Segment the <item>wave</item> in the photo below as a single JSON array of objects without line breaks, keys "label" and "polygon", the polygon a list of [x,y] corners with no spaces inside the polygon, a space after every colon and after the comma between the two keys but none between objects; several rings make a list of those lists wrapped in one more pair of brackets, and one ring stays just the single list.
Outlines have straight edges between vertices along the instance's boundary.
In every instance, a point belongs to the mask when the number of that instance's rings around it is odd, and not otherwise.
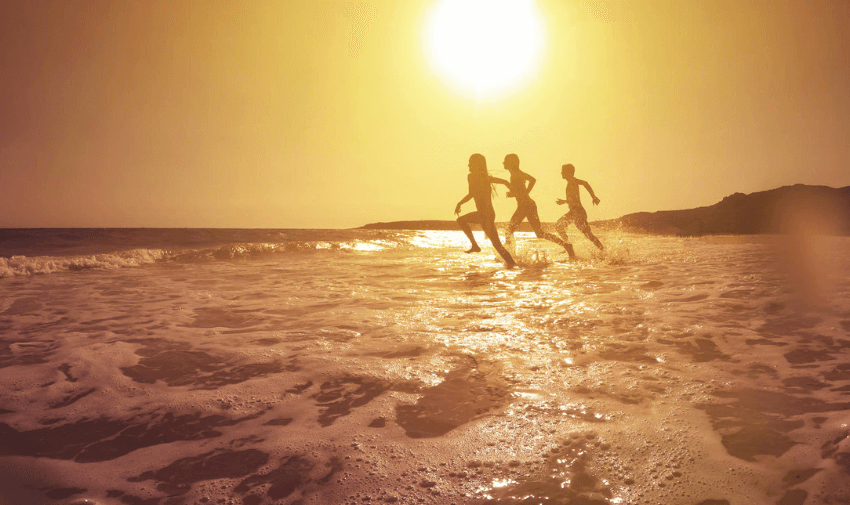
[{"label": "wave", "polygon": [[70,256],[65,257],[45,256],[28,257],[24,256],[13,256],[9,258],[0,258],[0,278],[36,274],[47,274],[59,272],[101,269],[112,269],[124,267],[136,267],[161,261],[167,257],[168,251],[152,249],[139,249],[106,254]]},{"label": "wave", "polygon": [[18,255],[7,258],[0,257],[0,278],[89,270],[111,270],[121,268],[135,267],[166,262],[190,263],[199,262],[260,258],[285,253],[352,252],[372,252],[390,249],[410,247],[410,243],[399,238],[389,239],[334,241],[294,241],[282,243],[235,243],[211,248],[176,250],[142,248],[108,253],[65,256],[28,256]]}]

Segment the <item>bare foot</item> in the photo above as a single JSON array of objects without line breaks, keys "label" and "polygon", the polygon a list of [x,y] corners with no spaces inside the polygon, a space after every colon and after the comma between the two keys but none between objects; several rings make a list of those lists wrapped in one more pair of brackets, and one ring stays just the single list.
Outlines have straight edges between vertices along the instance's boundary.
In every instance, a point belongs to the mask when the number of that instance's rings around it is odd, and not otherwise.
[{"label": "bare foot", "polygon": [[464,252],[468,253],[474,253],[481,252],[481,249],[477,245],[472,247],[468,250]]},{"label": "bare foot", "polygon": [[572,244],[566,244],[565,247],[567,253],[568,253],[570,260],[575,260],[576,258]]}]

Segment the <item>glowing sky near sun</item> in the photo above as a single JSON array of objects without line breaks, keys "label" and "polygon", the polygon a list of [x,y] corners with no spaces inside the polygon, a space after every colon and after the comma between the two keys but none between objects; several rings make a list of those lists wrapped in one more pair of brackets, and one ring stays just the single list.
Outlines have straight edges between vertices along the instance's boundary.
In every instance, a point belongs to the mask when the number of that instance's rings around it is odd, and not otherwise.
[{"label": "glowing sky near sun", "polygon": [[[536,0],[528,17],[512,15],[513,26],[483,10],[472,32],[501,48],[503,73],[482,65],[471,89],[462,63],[434,57],[433,22],[444,2],[419,0],[251,2],[106,1],[56,2],[5,0],[0,11],[0,226],[351,227],[377,221],[453,218],[454,205],[466,192],[466,163],[470,153],[482,152],[497,176],[505,153],[518,153],[523,168],[539,180],[533,192],[543,220],[552,222],[564,211],[553,203],[564,194],[559,166],[570,161],[602,200],[590,210],[589,220],[615,218],[627,213],[709,205],[734,192],[754,192],[796,183],[848,186],[850,177],[850,5],[847,1],[650,1]],[[501,196],[496,200],[497,219],[506,221],[515,204]],[[451,54],[451,37],[438,50]],[[524,32],[527,22],[540,28]]]},{"label": "glowing sky near sun", "polygon": [[434,6],[426,20],[425,47],[430,64],[453,88],[479,102],[498,100],[534,78],[544,51],[544,25],[535,2],[531,0],[443,0]]}]

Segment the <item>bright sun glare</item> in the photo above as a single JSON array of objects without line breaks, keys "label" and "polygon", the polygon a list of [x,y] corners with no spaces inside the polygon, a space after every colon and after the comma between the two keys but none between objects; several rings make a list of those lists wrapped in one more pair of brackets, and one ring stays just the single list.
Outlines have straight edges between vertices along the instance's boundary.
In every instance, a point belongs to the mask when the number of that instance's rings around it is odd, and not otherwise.
[{"label": "bright sun glare", "polygon": [[442,0],[432,11],[427,27],[427,46],[430,63],[451,86],[480,100],[496,98],[516,89],[536,72],[543,53],[544,26],[533,0]]}]

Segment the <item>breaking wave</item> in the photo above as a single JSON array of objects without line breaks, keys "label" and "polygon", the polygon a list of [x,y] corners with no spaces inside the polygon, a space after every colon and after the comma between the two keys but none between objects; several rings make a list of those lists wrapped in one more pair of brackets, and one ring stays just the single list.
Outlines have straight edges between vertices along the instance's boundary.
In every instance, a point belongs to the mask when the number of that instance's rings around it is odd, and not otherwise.
[{"label": "breaking wave", "polygon": [[408,242],[399,238],[391,239],[331,241],[295,241],[280,243],[237,243],[208,248],[177,250],[143,248],[106,253],[63,256],[33,256],[17,255],[6,258],[0,257],[0,278],[88,270],[109,270],[168,262],[186,263],[261,258],[287,253],[358,252],[365,253],[390,249],[410,247]]}]

